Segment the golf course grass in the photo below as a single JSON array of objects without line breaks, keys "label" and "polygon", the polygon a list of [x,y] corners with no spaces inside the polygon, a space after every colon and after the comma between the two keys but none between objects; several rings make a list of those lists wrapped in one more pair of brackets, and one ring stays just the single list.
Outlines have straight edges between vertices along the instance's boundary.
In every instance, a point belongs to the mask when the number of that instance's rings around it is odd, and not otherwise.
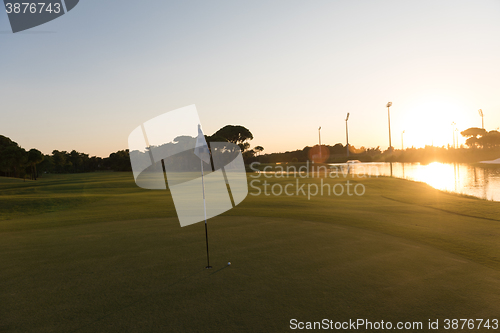
[{"label": "golf course grass", "polygon": [[440,192],[424,184],[392,178],[366,178],[348,177],[297,179],[308,188],[308,184],[363,184],[364,195],[296,195],[295,187],[292,195],[265,195],[262,183],[285,185],[296,182],[297,178],[269,178],[248,174],[249,183],[255,180],[246,199],[235,208],[208,221],[211,270],[206,270],[205,233],[203,222],[180,228],[170,191],[146,190],[136,187],[131,173],[102,172],[70,175],[45,175],[35,182],[0,177],[0,332],[290,332],[290,320],[312,322],[327,319],[340,322],[361,319],[377,322],[423,322],[422,332],[427,331],[428,320],[438,321],[442,332],[445,319],[500,319],[500,203]]}]

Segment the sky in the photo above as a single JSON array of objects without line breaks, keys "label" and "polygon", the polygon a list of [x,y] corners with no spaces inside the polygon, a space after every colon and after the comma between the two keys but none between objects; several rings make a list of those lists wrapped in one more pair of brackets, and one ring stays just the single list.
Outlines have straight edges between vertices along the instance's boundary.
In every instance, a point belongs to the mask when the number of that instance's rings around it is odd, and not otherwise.
[{"label": "sky", "polygon": [[349,144],[356,146],[388,148],[387,102],[393,102],[391,109],[392,146],[400,150],[403,129],[405,146],[450,145],[453,139],[452,121],[460,131],[470,127],[482,127],[478,109],[483,109],[486,130],[493,130],[500,127],[500,1],[258,1],[180,1],[82,0],[72,11],[53,21],[26,31],[12,34],[6,12],[0,11],[0,134],[10,138],[26,149],[36,148],[47,154],[55,150],[77,151],[104,157],[115,151],[127,148],[129,135],[137,126],[160,114],[193,104],[197,107],[205,134],[209,135],[228,124],[246,126],[253,134],[252,147],[262,145],[265,153],[290,151],[317,144],[319,126],[322,144],[345,143],[345,116],[349,112]]}]

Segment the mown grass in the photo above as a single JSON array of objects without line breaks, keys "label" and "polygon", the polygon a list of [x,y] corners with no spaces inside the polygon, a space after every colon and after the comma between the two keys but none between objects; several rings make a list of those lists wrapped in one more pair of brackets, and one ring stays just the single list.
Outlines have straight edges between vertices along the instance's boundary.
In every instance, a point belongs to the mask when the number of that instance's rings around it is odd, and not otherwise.
[{"label": "mown grass", "polygon": [[[258,332],[287,331],[292,317],[302,321],[316,321],[326,318],[338,321],[361,318],[377,321],[422,321],[425,326],[429,319],[464,318],[498,318],[500,307],[500,204],[439,192],[424,184],[389,178],[354,178],[322,179],[329,184],[361,183],[367,188],[364,196],[291,196],[255,195],[262,184],[253,183],[248,196],[239,206],[209,221],[210,247],[212,270],[205,270],[205,237],[203,223],[181,228],[178,223],[169,191],[150,191],[137,188],[130,173],[98,173],[44,177],[35,183],[0,179],[0,307],[0,331],[49,332],[143,331],[172,332]],[[266,178],[269,185],[295,183],[295,178]],[[299,179],[304,185],[321,183],[321,179]],[[262,175],[248,180],[265,181]]]},{"label": "mown grass", "polygon": [[0,177],[0,220],[4,220],[27,215],[34,215],[42,213],[61,211],[81,205],[91,203],[112,195],[117,195],[115,189],[119,189],[119,194],[133,193],[139,189],[132,182],[131,184],[129,177],[125,178],[121,175],[117,173],[92,173],[88,174],[60,175],[46,175],[38,181],[26,181],[18,179]]}]

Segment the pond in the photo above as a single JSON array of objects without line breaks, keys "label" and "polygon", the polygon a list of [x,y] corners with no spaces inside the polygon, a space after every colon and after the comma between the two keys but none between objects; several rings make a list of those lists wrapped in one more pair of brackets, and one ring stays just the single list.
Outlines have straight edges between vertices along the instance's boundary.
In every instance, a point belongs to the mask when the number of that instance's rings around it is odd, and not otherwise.
[{"label": "pond", "polygon": [[[418,163],[354,163],[350,164],[350,174],[363,174],[378,176],[390,176],[392,171],[392,176],[415,181],[424,182],[437,189],[445,191],[471,195],[479,198],[496,201],[500,201],[500,165],[491,165],[484,167],[461,163],[442,163],[436,162],[425,165]],[[346,164],[331,164],[331,166],[341,166],[345,168]]]}]

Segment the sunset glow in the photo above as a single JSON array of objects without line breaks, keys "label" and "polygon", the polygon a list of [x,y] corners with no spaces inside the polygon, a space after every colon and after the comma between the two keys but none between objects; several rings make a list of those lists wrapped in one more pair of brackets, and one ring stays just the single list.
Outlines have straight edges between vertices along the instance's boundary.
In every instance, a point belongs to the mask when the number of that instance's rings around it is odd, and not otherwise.
[{"label": "sunset glow", "polygon": [[[386,102],[392,101],[391,114],[392,146],[400,150],[402,130],[406,147],[443,146],[453,143],[452,121],[460,131],[482,124],[477,109],[483,109],[486,130],[500,127],[499,67],[500,49],[498,41],[500,3],[494,1],[475,3],[464,1],[437,2],[427,1],[417,3],[381,1],[358,4],[348,1],[322,1],[313,6],[303,1],[284,4],[253,3],[248,12],[242,4],[228,2],[220,8],[201,2],[196,5],[163,3],[157,8],[148,8],[133,25],[127,18],[135,16],[131,6],[119,6],[110,13],[86,13],[83,6],[72,12],[70,21],[56,20],[21,36],[2,35],[2,120],[0,132],[27,149],[35,147],[48,154],[55,149],[81,152],[105,157],[114,151],[125,149],[128,133],[138,124],[171,110],[195,104],[208,135],[229,124],[246,126],[254,135],[251,146],[264,146],[264,153],[291,151],[318,144],[318,126],[325,145],[346,144],[345,117],[349,111],[349,144],[353,147],[380,147],[383,151],[389,146]],[[38,66],[53,63],[54,54],[65,54],[55,66]],[[8,20],[0,21],[0,30],[8,30]],[[96,19],[85,29],[90,14]],[[64,33],[71,33],[73,39],[61,38]],[[88,54],[98,44],[99,52]],[[464,140],[459,134],[458,143],[463,144]],[[58,31],[52,35],[44,30]]]},{"label": "sunset glow", "polygon": [[411,104],[405,112],[401,123],[405,130],[404,139],[406,147],[414,147],[419,148],[427,145],[442,146],[453,145],[453,132],[458,138],[458,145],[463,144],[464,140],[459,133],[453,131],[452,121],[456,123],[456,129],[463,130],[469,127],[468,121],[471,110],[467,110],[465,106],[454,100],[437,97],[424,98]]}]

